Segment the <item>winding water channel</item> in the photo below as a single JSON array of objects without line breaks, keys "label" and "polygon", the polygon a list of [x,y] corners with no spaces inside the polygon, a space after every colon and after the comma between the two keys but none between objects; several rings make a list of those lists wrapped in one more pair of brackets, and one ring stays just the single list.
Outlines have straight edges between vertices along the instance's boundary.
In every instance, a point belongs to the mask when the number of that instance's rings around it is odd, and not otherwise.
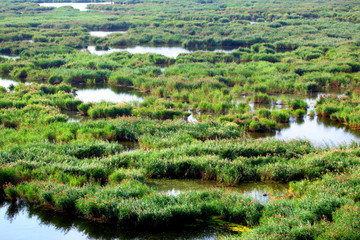
[{"label": "winding water channel", "polygon": [[132,54],[141,54],[150,53],[159,54],[168,57],[173,58],[177,58],[178,55],[184,53],[190,53],[198,51],[217,52],[230,53],[236,50],[234,49],[224,49],[202,50],[191,50],[180,47],[170,46],[162,47],[156,46],[140,46],[121,48],[111,48],[107,50],[96,50],[96,46],[88,46],[87,50],[92,54],[101,55],[107,54],[115,52],[119,52],[126,51]]},{"label": "winding water channel", "polygon": [[81,11],[89,11],[89,9],[87,9],[87,5],[92,4],[104,4],[102,5],[113,4],[110,2],[83,2],[79,3],[69,2],[65,2],[61,3],[39,3],[40,6],[45,7],[54,7],[58,8],[59,7],[70,6],[74,8],[74,9],[78,9]]}]

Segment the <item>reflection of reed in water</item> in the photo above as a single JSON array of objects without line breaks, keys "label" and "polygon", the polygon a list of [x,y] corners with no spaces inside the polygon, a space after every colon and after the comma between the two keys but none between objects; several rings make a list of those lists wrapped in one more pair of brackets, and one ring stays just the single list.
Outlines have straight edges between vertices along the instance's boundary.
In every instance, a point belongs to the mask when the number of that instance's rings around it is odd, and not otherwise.
[{"label": "reflection of reed in water", "polygon": [[[79,240],[84,239],[101,239],[105,240],[116,239],[203,239],[211,239],[217,231],[205,225],[198,225],[186,228],[160,230],[156,231],[152,229],[141,231],[137,229],[125,229],[113,222],[102,223],[93,221],[62,212],[58,212],[44,207],[36,207],[20,202],[9,203],[0,200],[0,214],[2,214],[0,221],[0,230],[2,230],[2,236],[8,236],[5,234],[21,232],[22,236],[27,235],[26,239],[34,240],[43,239],[75,239]],[[16,236],[13,234],[9,239]],[[6,225],[7,229],[3,229]],[[29,226],[26,228],[23,226]]]}]

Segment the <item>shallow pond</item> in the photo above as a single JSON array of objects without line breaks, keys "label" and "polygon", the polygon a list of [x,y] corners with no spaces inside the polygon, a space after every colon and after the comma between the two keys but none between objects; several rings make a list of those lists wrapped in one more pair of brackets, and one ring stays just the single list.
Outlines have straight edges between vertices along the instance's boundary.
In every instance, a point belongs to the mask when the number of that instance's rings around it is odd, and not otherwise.
[{"label": "shallow pond", "polygon": [[107,101],[115,103],[127,102],[131,102],[135,101],[142,102],[143,98],[142,97],[143,93],[134,89],[130,88],[120,87],[116,86],[94,85],[88,86],[90,85],[72,85],[78,89],[76,92],[76,98],[84,102],[96,102]]},{"label": "shallow pond", "polygon": [[[132,54],[138,54],[153,53],[162,55],[168,57],[172,58],[176,58],[179,54],[184,53],[191,53],[196,51],[198,50],[190,50],[180,47],[162,47],[144,46],[140,46],[124,48],[111,48],[108,50],[97,50],[96,51],[95,46],[88,46],[87,50],[91,53],[93,54],[100,55],[107,54],[115,52],[127,51]],[[207,50],[205,51],[216,52],[222,52],[229,53],[235,50],[230,49],[232,50],[219,49],[216,49],[212,50]]]},{"label": "shallow pond", "polygon": [[185,191],[192,190],[198,190],[219,189],[228,190],[234,192],[241,193],[252,197],[262,202],[269,201],[273,194],[281,194],[288,189],[289,184],[282,184],[273,182],[259,183],[243,183],[239,185],[233,186],[227,186],[223,184],[213,181],[191,180],[162,179],[149,179],[148,182],[150,186],[159,191],[159,193],[176,196]]},{"label": "shallow pond", "polygon": [[2,57],[8,59],[17,60],[15,59],[20,59],[20,57],[18,56],[14,56],[4,55],[0,55]]},{"label": "shallow pond", "polygon": [[261,138],[272,137],[276,139],[283,139],[285,140],[302,138],[310,141],[316,146],[336,146],[344,143],[347,144],[351,143],[351,141],[360,141],[360,132],[355,130],[350,129],[342,124],[332,122],[330,119],[315,116],[314,118],[307,116],[305,118],[299,119],[292,118],[288,124],[281,124],[281,129],[273,132],[255,133],[250,133],[250,136],[254,138]]},{"label": "shallow pond", "polygon": [[91,31],[88,33],[92,36],[97,37],[105,37],[111,34],[118,33],[122,34],[127,32],[125,31]]},{"label": "shallow pond", "polygon": [[22,83],[26,85],[31,85],[33,83],[37,83],[41,85],[42,84],[41,82],[29,81],[24,81],[16,80],[16,81],[10,78],[12,77],[8,76],[10,75],[0,74],[0,86],[7,88],[11,85],[13,85],[15,86],[21,83]]},{"label": "shallow pond", "polygon": [[0,74],[0,86],[3,87],[7,88],[7,90],[10,85],[14,85],[15,86],[19,84],[20,83],[13,80],[9,79],[5,76],[1,76]]},{"label": "shallow pond", "polygon": [[78,3],[68,2],[66,3],[39,3],[40,6],[45,7],[57,7],[55,8],[66,6],[70,6],[74,8],[75,9],[79,9],[81,11],[89,11],[89,9],[87,9],[87,5],[92,4],[113,4],[110,2],[96,2]]},{"label": "shallow pond", "polygon": [[[350,129],[342,124],[334,122],[327,118],[317,116],[313,117],[306,116],[302,118],[290,118],[290,122],[285,124],[280,124],[280,129],[273,132],[254,133],[250,133],[250,136],[254,138],[261,138],[272,137],[276,139],[282,139],[286,140],[300,138],[309,140],[316,146],[336,146],[343,143],[348,144],[352,141],[360,141],[360,131]],[[312,95],[304,97],[298,96],[287,96],[291,98],[301,98],[307,102],[309,107],[307,110],[307,114],[313,109],[316,113],[315,108],[316,101],[322,96],[331,95],[343,96],[338,93],[316,93]],[[282,109],[286,107],[283,105],[266,105],[249,103],[253,112],[258,108]]]}]

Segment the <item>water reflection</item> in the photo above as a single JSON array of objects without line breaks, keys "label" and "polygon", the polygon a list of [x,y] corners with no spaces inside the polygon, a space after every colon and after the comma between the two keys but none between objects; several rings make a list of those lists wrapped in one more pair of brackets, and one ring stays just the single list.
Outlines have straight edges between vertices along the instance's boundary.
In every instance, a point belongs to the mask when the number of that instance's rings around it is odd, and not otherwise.
[{"label": "water reflection", "polygon": [[0,86],[8,89],[9,87],[9,86],[13,85],[14,86],[18,85],[19,83],[13,80],[9,79],[8,79],[5,77],[0,75]]},{"label": "water reflection", "polygon": [[72,85],[77,88],[76,94],[76,98],[84,102],[97,102],[106,101],[116,103],[127,102],[131,102],[135,101],[142,102],[143,100],[142,95],[144,94],[141,92],[130,88],[114,86],[96,85],[90,85],[92,86],[84,85]]},{"label": "water reflection", "polygon": [[86,239],[85,235],[81,231],[77,231],[73,226],[69,217],[55,214],[51,214],[40,210],[37,210],[27,205],[3,203],[0,209],[0,216],[2,216],[0,223],[1,238],[9,240],[14,239],[35,239],[39,240],[56,239]]},{"label": "water reflection", "polygon": [[111,34],[116,33],[120,33],[122,34],[127,32],[125,31],[91,31],[88,33],[92,36],[97,37],[105,37]]},{"label": "water reflection", "polygon": [[86,117],[81,115],[77,112],[73,111],[69,111],[63,110],[62,113],[68,116],[68,122],[80,122],[84,120],[85,118]]},{"label": "water reflection", "polygon": [[23,203],[13,204],[15,203],[2,202],[0,205],[0,223],[1,239],[13,240],[17,239],[44,240],[54,239],[71,240],[96,239],[110,240],[111,239],[201,239],[215,239],[216,231],[209,227],[198,225],[192,227],[162,230],[162,232],[146,231],[140,231],[136,229],[125,229],[115,224],[94,222],[78,217],[64,213],[57,212],[40,207],[36,207]]},{"label": "water reflection", "polygon": [[351,143],[351,141],[360,141],[360,134],[358,131],[352,130],[342,125],[331,122],[329,119],[325,119],[320,117],[316,117],[312,118],[307,116],[302,119],[296,119],[291,120],[289,124],[284,124],[280,125],[281,130],[276,131],[268,133],[249,133],[250,137],[257,138],[272,137],[276,139],[288,140],[297,138],[301,138],[306,139],[310,141],[316,146],[336,146],[344,143],[347,144]]},{"label": "water reflection", "polygon": [[87,48],[89,52],[93,54],[100,55],[107,54],[115,52],[127,51],[132,54],[139,54],[152,53],[164,55],[164,56],[172,58],[176,58],[179,54],[184,53],[191,53],[191,51],[180,47],[148,47],[140,46],[125,48],[111,48],[108,50],[97,50],[96,51],[95,46],[90,46]]},{"label": "water reflection", "polygon": [[15,86],[21,83],[26,85],[30,85],[34,83],[41,85],[42,85],[41,81],[40,83],[36,81],[28,81],[22,80],[16,79],[18,80],[14,80],[8,75],[4,74],[0,74],[0,86],[7,88],[12,85]]},{"label": "water reflection", "polygon": [[[159,54],[168,57],[172,58],[176,58],[179,54],[186,53],[190,53],[195,52],[200,50],[190,50],[180,47],[161,47],[145,46],[141,46],[122,48],[111,48],[108,50],[96,50],[96,46],[88,46],[87,50],[91,53],[93,54],[100,55],[107,54],[115,52],[127,51],[132,54],[143,54],[150,53]],[[230,50],[222,49],[214,49],[212,50],[202,50],[200,51],[211,52],[218,52],[229,53],[235,51],[234,49],[228,49]]]},{"label": "water reflection", "polygon": [[[289,123],[279,125],[280,129],[273,132],[266,132],[262,133],[254,132],[248,134],[254,138],[261,138],[272,137],[276,139],[288,140],[292,139],[301,138],[309,140],[316,146],[336,146],[344,143],[348,144],[354,141],[360,141],[360,132],[356,130],[353,130],[342,124],[332,121],[328,118],[320,117],[312,117],[306,116],[302,118],[291,118]],[[321,96],[334,95],[340,97],[344,95],[337,93],[316,93],[312,95],[303,97],[299,96],[287,95],[288,98],[301,98],[308,103],[309,107],[307,110],[307,115],[313,109],[316,113],[315,108],[316,102]],[[276,105],[272,104],[266,105],[258,105],[250,103],[253,112],[259,107],[261,108],[265,107],[273,110],[287,107],[284,105]]]},{"label": "water reflection", "polygon": [[271,196],[275,194],[281,194],[288,189],[288,184],[283,184],[271,182],[263,183],[244,183],[234,186],[230,187],[220,183],[213,181],[191,180],[184,179],[180,180],[176,179],[149,179],[149,184],[160,193],[175,196],[179,195],[182,191],[196,190],[200,190],[219,189],[228,190],[250,196],[262,202],[266,202],[270,200]]},{"label": "water reflection", "polygon": [[187,118],[187,121],[190,123],[195,123],[199,121],[194,117],[193,113],[192,112]]},{"label": "water reflection", "polygon": [[20,59],[20,57],[18,56],[14,56],[4,55],[0,55],[0,57],[2,57],[8,59],[17,60],[15,59]]},{"label": "water reflection", "polygon": [[87,5],[92,4],[113,4],[110,2],[93,2],[81,3],[65,2],[63,3],[39,3],[40,6],[45,7],[54,7],[58,8],[59,7],[70,6],[74,8],[75,9],[79,9],[81,11],[89,11],[89,9],[87,9]]}]

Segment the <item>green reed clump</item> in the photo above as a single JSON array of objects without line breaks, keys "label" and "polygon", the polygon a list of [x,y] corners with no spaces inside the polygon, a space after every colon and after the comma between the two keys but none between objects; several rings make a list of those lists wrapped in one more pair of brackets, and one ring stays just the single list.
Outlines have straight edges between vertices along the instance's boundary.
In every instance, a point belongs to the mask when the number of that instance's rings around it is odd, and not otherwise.
[{"label": "green reed clump", "polygon": [[257,109],[256,112],[256,116],[263,118],[269,118],[267,119],[271,118],[271,110],[264,108],[259,108],[261,109]]},{"label": "green reed clump", "polygon": [[258,93],[257,93],[253,95],[253,99],[252,97],[254,103],[260,103],[267,104],[271,102],[272,100],[271,98],[268,94],[264,93],[260,93],[262,92]]},{"label": "green reed clump", "polygon": [[0,187],[2,190],[3,185],[9,183],[15,184],[19,182],[21,180],[21,176],[20,175],[14,168],[6,167],[0,167]]},{"label": "green reed clump", "polygon": [[90,192],[82,198],[77,201],[76,206],[79,212],[83,214],[88,217],[101,217],[107,220],[118,220],[120,217],[119,205],[127,199],[134,198],[142,198],[148,194],[153,193],[153,190],[144,184],[134,180],[125,180],[114,186],[109,185],[101,188],[97,188],[95,192]]},{"label": "green reed clump", "polygon": [[88,111],[90,108],[91,107],[95,104],[93,103],[82,103],[77,106],[77,110],[83,115],[87,116],[88,115]]},{"label": "green reed clump", "polygon": [[48,182],[34,181],[35,182],[24,183],[17,185],[16,188],[18,198],[23,199],[29,202],[38,203],[45,203],[53,205],[53,206],[66,211],[75,211],[75,206],[76,200],[85,195],[87,191],[89,191],[90,186],[78,187],[71,187],[67,185],[61,184],[56,184]]},{"label": "green reed clump", "polygon": [[143,182],[145,179],[145,177],[142,170],[134,169],[128,169],[120,168],[109,175],[109,182],[113,183],[115,184],[120,182],[125,179],[131,179]]},{"label": "green reed clump", "polygon": [[184,144],[189,144],[192,142],[196,141],[194,137],[193,138],[190,134],[183,132],[174,132],[169,133],[165,133],[160,135],[154,135],[150,134],[142,135],[139,140],[141,147],[149,149],[149,148],[153,148],[157,149],[166,148],[172,147]]},{"label": "green reed clump", "polygon": [[[69,173],[59,172],[57,173],[55,173],[53,177],[54,181],[58,182],[59,183],[69,184],[71,186],[82,186],[86,184],[88,180],[89,179],[85,176],[87,175],[81,175]],[[48,178],[52,179],[51,177]]]},{"label": "green reed clump", "polygon": [[263,118],[257,119],[259,118],[253,118],[250,123],[248,127],[248,129],[249,131],[260,132],[268,130],[272,130],[276,128],[277,125],[276,122],[273,121],[269,119]]},{"label": "green reed clump", "polygon": [[134,115],[140,117],[146,117],[151,119],[155,119],[164,120],[178,118],[180,117],[189,115],[188,113],[178,109],[168,109],[164,107],[160,106],[154,106],[152,107],[145,107],[134,109]]},{"label": "green reed clump", "polygon": [[[186,192],[176,197],[172,196],[154,194],[145,196],[142,200],[130,199],[124,202],[120,212],[123,221],[127,220],[136,219],[137,224],[141,226],[152,226],[156,227],[161,226],[170,226],[175,223],[182,224],[193,221],[194,218],[205,219],[215,215],[222,217],[225,219],[250,225],[257,223],[263,206],[257,202],[249,198],[244,197],[240,195],[228,193],[224,193],[217,191],[206,191],[204,192]],[[136,206],[135,208],[135,212],[129,212],[132,205]]]},{"label": "green reed clump", "polygon": [[276,121],[276,122],[285,123],[289,122],[290,116],[291,116],[289,112],[289,110],[282,109],[280,110],[275,110],[271,112],[271,115],[272,119]]},{"label": "green reed clump", "polygon": [[340,122],[347,125],[352,128],[358,128],[360,125],[360,119],[358,103],[359,103],[359,98],[357,93],[349,93],[350,96],[338,97],[333,97],[329,96],[320,98],[317,102],[317,114],[322,116],[329,117],[334,121]]},{"label": "green reed clump", "polygon": [[69,144],[65,144],[58,146],[58,152],[63,152],[63,153],[80,159],[97,157],[101,157],[105,156],[112,155],[123,150],[124,148],[123,146],[117,143],[102,142],[98,141],[99,142],[73,142]]},{"label": "green reed clump", "polygon": [[[310,161],[305,166],[299,163],[296,159],[305,157],[315,150],[305,142],[297,142],[285,143],[274,141],[263,142],[243,140],[232,141],[224,140],[220,143],[217,141],[195,142],[191,144],[184,144],[176,147],[160,150],[140,151],[127,155],[126,158],[132,158],[131,165],[145,167],[147,177],[158,178],[180,178],[209,179],[230,184],[238,184],[245,181],[271,180],[282,181],[286,182],[307,177],[311,178],[310,173],[312,169],[317,169],[318,174],[323,174],[323,168],[315,168],[316,161]],[[350,157],[343,162],[350,162],[356,160]],[[310,154],[307,159],[313,159]],[[339,169],[338,166],[333,169]],[[304,171],[308,171],[305,175]]]},{"label": "green reed clump", "polygon": [[293,113],[297,118],[301,118],[301,117],[305,116],[306,112],[304,109],[296,109]]},{"label": "green reed clump", "polygon": [[60,110],[76,111],[78,106],[82,103],[82,101],[77,99],[67,98],[63,99],[60,99],[54,100],[54,102],[58,108],[62,109]]},{"label": "green reed clump", "polygon": [[294,110],[301,109],[306,110],[308,108],[308,104],[303,100],[299,99],[292,99],[287,101],[287,105]]},{"label": "green reed clump", "polygon": [[144,184],[134,180],[125,180],[115,187],[110,185],[103,187],[92,185],[86,185],[82,187],[72,187],[68,185],[48,182],[37,181],[20,184],[16,186],[12,185],[6,185],[5,191],[8,197],[14,197],[34,203],[48,204],[65,211],[76,211],[90,218],[102,218],[106,220],[114,220],[119,221],[123,224],[136,226],[149,227],[171,226],[176,223],[182,225],[200,218],[205,220],[213,216],[219,216],[223,219],[248,225],[253,225],[258,223],[263,205],[249,197],[244,197],[243,195],[215,190],[199,192],[185,192],[176,197],[156,193]]},{"label": "green reed clump", "polygon": [[126,103],[118,104],[109,103],[105,102],[101,102],[103,103],[95,104],[89,107],[87,113],[90,117],[94,119],[99,118],[114,118],[122,116],[127,116],[131,115],[133,110],[131,105]]},{"label": "green reed clump", "polygon": [[333,216],[333,222],[330,223],[319,236],[319,239],[356,239],[360,238],[359,223],[360,225],[360,207],[358,203],[356,204],[348,204],[343,206],[336,211]]}]

